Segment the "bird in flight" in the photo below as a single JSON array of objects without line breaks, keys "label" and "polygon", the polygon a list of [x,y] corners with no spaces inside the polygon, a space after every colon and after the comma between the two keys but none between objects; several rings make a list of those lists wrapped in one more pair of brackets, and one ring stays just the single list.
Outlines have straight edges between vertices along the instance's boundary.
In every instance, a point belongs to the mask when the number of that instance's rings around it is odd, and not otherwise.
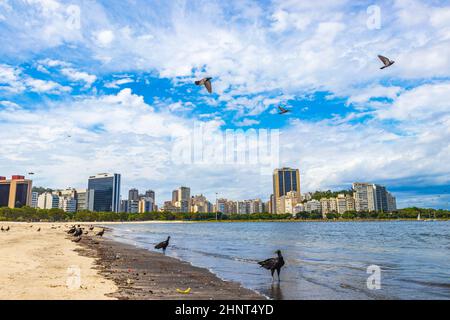
[{"label": "bird in flight", "polygon": [[274,272],[277,271],[278,277],[278,281],[280,281],[280,272],[285,263],[282,255],[280,250],[276,250],[277,257],[275,258],[270,258],[266,260],[257,263],[261,266],[266,269],[271,271],[272,279],[274,276]]},{"label": "bird in flight", "polygon": [[194,82],[198,86],[204,85],[208,92],[211,93],[212,93],[212,87],[211,80],[212,78],[210,77],[208,77]]},{"label": "bird in flight", "polygon": [[34,173],[33,172],[29,172],[28,175],[34,175]]},{"label": "bird in flight", "polygon": [[278,108],[279,110],[278,114],[283,115],[281,114],[285,114],[291,112],[291,110],[283,108],[284,107],[279,106]]},{"label": "bird in flight", "polygon": [[167,240],[164,241],[157,244],[154,248],[157,249],[162,249],[164,254],[166,250],[166,249],[169,244],[170,236],[168,236]]},{"label": "bird in flight", "polygon": [[382,62],[385,65],[379,69],[384,69],[389,67],[395,63],[395,61],[393,61],[388,58],[381,55],[378,55],[378,57]]}]

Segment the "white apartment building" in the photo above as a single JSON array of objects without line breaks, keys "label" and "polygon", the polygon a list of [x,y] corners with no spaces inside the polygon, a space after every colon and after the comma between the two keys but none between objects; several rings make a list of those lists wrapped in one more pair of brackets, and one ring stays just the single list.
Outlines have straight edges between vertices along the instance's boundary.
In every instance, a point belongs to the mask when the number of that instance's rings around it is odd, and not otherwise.
[{"label": "white apartment building", "polygon": [[38,196],[37,207],[40,209],[55,209],[59,208],[59,199],[58,195],[48,192],[46,192]]}]

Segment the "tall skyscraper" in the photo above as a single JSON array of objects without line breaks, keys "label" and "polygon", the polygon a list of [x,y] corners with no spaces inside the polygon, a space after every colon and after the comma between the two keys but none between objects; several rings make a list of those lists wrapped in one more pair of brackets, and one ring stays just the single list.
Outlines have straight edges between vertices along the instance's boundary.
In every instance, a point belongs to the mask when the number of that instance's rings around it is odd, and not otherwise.
[{"label": "tall skyscraper", "polygon": [[352,187],[354,191],[355,207],[356,212],[371,212],[376,210],[376,206],[374,189],[374,185],[369,183],[352,183]]},{"label": "tall skyscraper", "polygon": [[275,169],[273,175],[273,185],[274,205],[273,212],[280,214],[283,213],[281,209],[276,207],[279,202],[281,197],[292,191],[296,192],[298,199],[299,203],[301,198],[300,187],[300,177],[299,170],[290,168],[282,168],[280,169]]},{"label": "tall skyscraper", "polygon": [[103,173],[93,176],[89,177],[88,184],[89,196],[89,202],[88,209],[92,211],[101,212],[120,212],[120,198],[121,174],[113,174]]},{"label": "tall skyscraper", "polygon": [[173,190],[172,193],[172,205],[174,205],[174,207],[179,200],[178,195],[178,190]]},{"label": "tall skyscraper", "polygon": [[14,175],[9,181],[4,177],[0,177],[0,207],[19,208],[25,206],[31,206],[32,196],[32,181],[27,179],[23,176],[18,175]]},{"label": "tall skyscraper", "polygon": [[129,190],[128,200],[133,201],[138,201],[139,199],[139,193],[138,189],[137,189],[134,188]]},{"label": "tall skyscraper", "polygon": [[191,199],[190,194],[190,188],[186,187],[180,187],[178,190],[178,197],[177,195],[178,202],[177,200],[178,205],[177,205],[180,209],[181,212],[185,213],[190,212],[190,203]]},{"label": "tall skyscraper", "polygon": [[151,190],[147,190],[145,193],[145,197],[148,198],[152,198],[154,203],[155,203],[155,191]]}]

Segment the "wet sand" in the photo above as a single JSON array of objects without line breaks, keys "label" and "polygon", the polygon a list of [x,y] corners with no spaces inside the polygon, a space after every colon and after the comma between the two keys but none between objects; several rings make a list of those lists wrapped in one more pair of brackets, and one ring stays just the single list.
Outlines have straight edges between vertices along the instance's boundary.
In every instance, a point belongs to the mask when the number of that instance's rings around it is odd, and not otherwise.
[{"label": "wet sand", "polygon": [[[0,300],[16,299],[21,300],[61,300],[101,300],[106,299],[145,300],[234,300],[245,299],[250,300],[265,299],[263,296],[242,287],[238,283],[223,281],[206,269],[195,267],[185,262],[153,252],[93,235],[101,228],[97,225],[93,231],[88,230],[88,224],[83,225],[88,234],[83,236],[81,242],[73,243],[74,237],[67,234],[68,226],[75,223],[13,223],[0,221],[0,226],[10,226],[10,232],[0,232]],[[178,293],[177,289],[184,290],[191,287],[190,294]],[[80,275],[78,284],[73,278],[76,273]]]},{"label": "wet sand", "polygon": [[[81,254],[98,258],[97,263],[97,268],[102,276],[115,282],[119,289],[109,296],[119,299],[127,299],[140,300],[144,299],[165,300],[238,300],[242,299],[251,300],[265,299],[266,298],[253,291],[243,288],[237,283],[222,280],[206,269],[195,267],[188,263],[177,259],[126,244],[113,241],[106,238],[90,237],[84,237],[80,244],[83,249],[78,250]],[[178,293],[176,289],[185,290],[191,287],[191,292],[187,294]]]}]

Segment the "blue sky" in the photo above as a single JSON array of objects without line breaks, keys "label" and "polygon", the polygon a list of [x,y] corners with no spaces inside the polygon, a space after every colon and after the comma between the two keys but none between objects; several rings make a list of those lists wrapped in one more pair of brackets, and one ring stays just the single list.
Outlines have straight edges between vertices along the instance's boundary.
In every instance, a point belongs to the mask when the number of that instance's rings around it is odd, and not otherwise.
[{"label": "blue sky", "polygon": [[[203,193],[213,200],[217,191],[220,196],[236,199],[259,198],[267,200],[271,192],[271,174],[262,174],[260,164],[207,162],[187,164],[175,157],[176,139],[190,134],[196,124],[203,126],[212,147],[227,130],[279,130],[279,165],[300,168],[303,191],[349,188],[352,182],[363,181],[385,184],[397,196],[400,207],[411,205],[448,208],[450,199],[450,5],[445,1],[419,1],[411,0],[354,2],[345,0],[305,1],[180,1],[102,1],[0,0],[0,154],[0,175],[34,172],[35,184],[56,188],[87,186],[87,176],[100,172],[118,172],[122,174],[124,196],[129,188],[155,189],[159,204],[170,198],[170,191],[181,185],[190,186],[194,194]],[[214,94],[210,94],[192,82],[206,76],[213,77]],[[390,68],[381,70],[377,54],[384,54],[397,62]],[[279,104],[293,111],[281,117],[275,113]]]}]

